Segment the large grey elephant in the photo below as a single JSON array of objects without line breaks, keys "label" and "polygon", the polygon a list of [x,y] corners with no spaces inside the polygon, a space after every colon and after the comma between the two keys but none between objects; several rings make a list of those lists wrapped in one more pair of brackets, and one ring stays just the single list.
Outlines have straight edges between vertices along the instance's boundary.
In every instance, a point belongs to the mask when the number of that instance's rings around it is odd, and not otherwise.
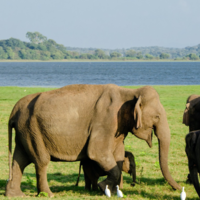
[{"label": "large grey elephant", "polygon": [[200,188],[198,178],[198,173],[200,173],[200,130],[196,131],[193,131],[187,134],[185,138],[186,146],[185,150],[188,158],[188,164],[190,175],[190,177],[197,193],[199,196],[200,198]]},{"label": "large grey elephant", "polygon": [[198,95],[190,95],[187,99],[186,103],[186,107],[184,111],[183,118],[183,124],[186,124],[184,125],[189,126],[189,131],[199,130],[200,128],[200,96]]},{"label": "large grey elephant", "polygon": [[[50,161],[80,161],[88,158],[97,162],[102,169],[108,173],[107,178],[98,184],[103,192],[105,188],[107,184],[112,192],[115,188],[120,183],[121,171],[124,158],[124,140],[129,131],[139,138],[146,141],[151,148],[152,144],[152,134],[153,130],[158,139],[159,145],[159,155],[160,167],[164,177],[171,186],[175,189],[181,189],[171,176],[168,167],[168,154],[170,143],[170,132],[165,111],[159,99],[159,96],[155,89],[149,86],[142,87],[138,89],[129,89],[120,87],[112,84],[106,85],[70,85],[54,90],[46,92],[29,95],[23,98],[17,102],[12,111],[9,120],[8,128],[9,142],[9,180],[6,186],[6,196],[25,196],[20,187],[22,175],[25,167],[31,163],[35,164],[37,183],[37,193],[46,192],[50,197],[54,195],[50,190],[47,181],[47,167]],[[12,128],[15,128],[16,136],[15,138],[16,144],[13,157],[13,164],[11,167],[11,152]]]},{"label": "large grey elephant", "polygon": [[[88,159],[80,162],[79,168],[79,172],[76,184],[76,186],[78,186],[80,175],[81,170],[81,166],[83,167],[85,183],[85,189],[90,190],[92,185],[92,190],[96,190],[98,189],[98,185],[97,183],[100,176],[106,176],[107,174],[95,161]],[[122,167],[122,171],[123,171],[130,174],[132,177],[132,181],[131,186],[135,186],[136,180],[136,166],[134,156],[131,152],[125,151],[125,155]],[[120,188],[123,188],[123,177],[121,174]]]}]

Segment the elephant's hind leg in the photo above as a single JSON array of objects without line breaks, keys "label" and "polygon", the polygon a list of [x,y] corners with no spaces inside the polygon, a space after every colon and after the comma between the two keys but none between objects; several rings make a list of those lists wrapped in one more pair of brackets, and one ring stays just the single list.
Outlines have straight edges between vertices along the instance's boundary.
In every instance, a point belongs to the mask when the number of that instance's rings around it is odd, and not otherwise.
[{"label": "elephant's hind leg", "polygon": [[[38,196],[40,192],[42,192],[47,193],[49,197],[53,197],[54,196],[50,189],[48,185],[47,178],[47,168],[50,161],[50,156],[46,149],[46,148],[41,138],[38,138],[37,141],[37,149],[36,146],[33,152],[32,151],[34,158],[35,168],[36,172],[37,186]],[[33,145],[34,147],[34,142]]]},{"label": "elephant's hind leg", "polygon": [[53,197],[54,196],[50,189],[48,185],[47,178],[47,168],[48,164],[44,165],[46,166],[41,166],[36,164],[35,166],[36,170],[37,184],[38,195],[40,192],[44,192],[47,193],[49,197]]},{"label": "elephant's hind leg", "polygon": [[10,180],[8,180],[8,182],[6,186],[6,189],[5,196],[13,197],[16,196],[25,196],[25,194],[21,191],[21,187],[20,189],[22,175],[25,167],[31,163],[31,161],[29,160],[27,155],[21,147],[18,146],[20,145],[16,145],[14,152],[13,158],[12,171],[12,179]]}]

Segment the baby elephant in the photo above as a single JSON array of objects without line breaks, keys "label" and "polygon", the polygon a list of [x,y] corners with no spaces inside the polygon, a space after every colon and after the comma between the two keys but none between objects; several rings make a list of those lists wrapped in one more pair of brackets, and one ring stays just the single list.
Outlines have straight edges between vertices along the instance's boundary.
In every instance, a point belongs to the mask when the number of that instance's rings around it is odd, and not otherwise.
[{"label": "baby elephant", "polygon": [[199,196],[200,198],[200,188],[198,178],[198,173],[200,173],[200,130],[196,130],[198,131],[193,131],[187,134],[185,138],[186,143],[186,147],[185,149],[188,159],[188,165],[190,174],[189,174],[191,181],[195,188],[195,189]]},{"label": "baby elephant", "polygon": [[[85,189],[90,190],[91,190],[91,184],[92,186],[92,190],[96,190],[98,189],[98,185],[97,183],[100,176],[104,176],[108,174],[94,161],[92,160],[87,159],[89,160],[82,161],[80,162],[78,179],[77,180],[76,186],[78,186],[79,178],[80,177],[81,165],[83,166],[84,175],[85,181]],[[133,183],[130,185],[135,186],[136,180],[136,166],[134,156],[131,152],[125,151],[125,156],[122,168],[122,172],[123,171],[132,175]],[[121,177],[120,188],[123,188],[123,177],[121,174]]]}]

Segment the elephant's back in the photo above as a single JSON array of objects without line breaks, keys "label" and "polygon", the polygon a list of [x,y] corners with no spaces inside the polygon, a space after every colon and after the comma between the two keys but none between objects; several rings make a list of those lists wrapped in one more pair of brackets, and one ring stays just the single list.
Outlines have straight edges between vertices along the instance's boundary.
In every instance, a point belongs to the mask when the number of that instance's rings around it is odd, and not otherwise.
[{"label": "elephant's back", "polygon": [[37,99],[40,95],[42,93],[33,93],[35,94],[31,94],[26,96],[22,98],[17,102],[13,108],[13,109],[10,115],[10,120],[17,121],[18,121],[19,118],[23,118],[24,120],[29,117],[29,113],[30,113]]}]

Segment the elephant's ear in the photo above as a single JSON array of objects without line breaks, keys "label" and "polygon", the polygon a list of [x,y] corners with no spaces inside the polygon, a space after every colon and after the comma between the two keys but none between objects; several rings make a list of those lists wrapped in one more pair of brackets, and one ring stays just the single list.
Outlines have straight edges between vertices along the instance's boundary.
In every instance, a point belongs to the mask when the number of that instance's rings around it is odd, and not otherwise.
[{"label": "elephant's ear", "polygon": [[183,124],[186,124],[184,125],[189,126],[189,115],[188,110],[189,112],[190,103],[188,103],[187,102],[186,107],[184,111],[183,118]]},{"label": "elephant's ear", "polygon": [[142,117],[141,106],[140,107],[141,103],[141,97],[140,95],[136,103],[134,110],[134,119],[136,122],[136,128],[142,127],[142,119],[141,121]]}]

